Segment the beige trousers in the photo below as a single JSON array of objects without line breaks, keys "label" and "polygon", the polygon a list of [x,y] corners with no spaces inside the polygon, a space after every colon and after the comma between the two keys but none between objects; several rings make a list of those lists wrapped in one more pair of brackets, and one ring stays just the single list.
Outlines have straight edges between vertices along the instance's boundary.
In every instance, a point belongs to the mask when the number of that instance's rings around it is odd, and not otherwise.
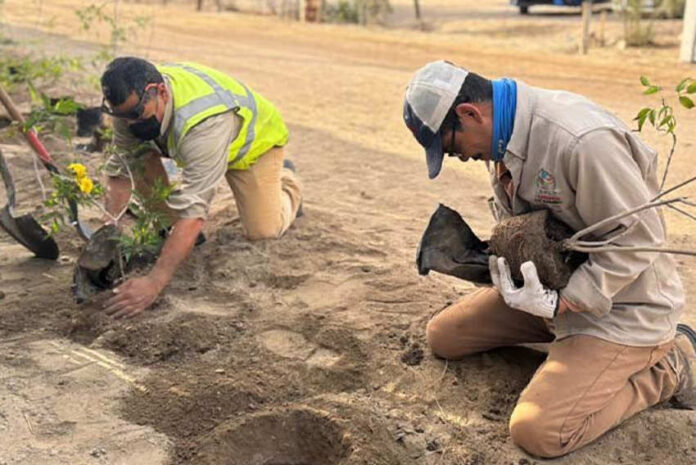
[{"label": "beige trousers", "polygon": [[511,437],[516,444],[531,454],[542,457],[557,457],[573,451],[593,441],[631,416],[672,396],[677,386],[677,376],[665,357],[673,347],[673,342],[653,347],[634,347],[608,342],[592,336],[578,335],[556,341],[543,319],[508,307],[496,289],[484,288],[462,299],[435,316],[427,325],[427,340],[434,353],[442,358],[453,359],[502,346],[524,343],[550,342],[548,356],[520,396],[509,423]]},{"label": "beige trousers", "polygon": [[283,167],[284,152],[282,147],[275,147],[264,154],[248,170],[227,170],[226,179],[232,190],[239,213],[243,230],[247,238],[254,240],[280,237],[290,226],[296,217],[301,204],[301,186],[294,172]]}]

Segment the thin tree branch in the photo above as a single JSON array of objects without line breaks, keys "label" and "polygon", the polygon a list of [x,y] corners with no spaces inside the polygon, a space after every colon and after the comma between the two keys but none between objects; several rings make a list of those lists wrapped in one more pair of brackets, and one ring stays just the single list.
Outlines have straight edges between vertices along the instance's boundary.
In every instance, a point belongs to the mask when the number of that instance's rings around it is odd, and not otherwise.
[{"label": "thin tree branch", "polygon": [[656,201],[652,201],[642,205],[618,214],[612,216],[600,221],[581,230],[576,233],[565,242],[572,243],[577,241],[582,237],[608,224],[620,219],[634,214],[643,210],[660,206],[683,201],[685,198],[680,197],[672,199]]},{"label": "thin tree branch", "polygon": [[696,221],[696,216],[693,215],[686,211],[672,205],[668,205],[668,208],[670,208],[686,216],[691,219]]},{"label": "thin tree branch", "polygon": [[672,144],[663,176],[662,181],[660,185],[659,191],[661,192],[663,190],[666,180],[672,159],[676,148],[677,140],[676,134],[670,132],[672,139]]},{"label": "thin tree branch", "polygon": [[577,246],[573,244],[564,244],[564,248],[567,250],[590,253],[605,252],[651,252],[676,254],[696,256],[696,251],[677,249],[654,247],[630,246],[609,246],[589,247]]},{"label": "thin tree branch", "polygon": [[695,176],[691,178],[690,178],[675,186],[665,191],[660,193],[655,197],[650,201],[655,201],[676,190],[692,182],[696,181],[696,176]]}]

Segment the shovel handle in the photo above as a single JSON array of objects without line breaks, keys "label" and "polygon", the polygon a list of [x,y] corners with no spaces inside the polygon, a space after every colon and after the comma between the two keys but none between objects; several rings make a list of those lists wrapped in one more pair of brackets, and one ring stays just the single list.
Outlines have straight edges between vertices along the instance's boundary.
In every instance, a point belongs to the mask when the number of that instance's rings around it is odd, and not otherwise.
[{"label": "shovel handle", "polygon": [[36,154],[41,160],[46,168],[52,172],[57,172],[54,161],[44,146],[38,138],[35,131],[30,128],[26,130],[24,128],[25,121],[23,117],[16,107],[14,103],[3,87],[0,84],[0,100],[12,118],[22,125],[21,131],[24,136]]},{"label": "shovel handle", "polygon": [[16,200],[15,197],[15,193],[14,182],[10,171],[2,151],[0,151],[0,174],[2,178],[3,182],[5,186],[8,205],[10,206],[10,209],[14,209]]}]

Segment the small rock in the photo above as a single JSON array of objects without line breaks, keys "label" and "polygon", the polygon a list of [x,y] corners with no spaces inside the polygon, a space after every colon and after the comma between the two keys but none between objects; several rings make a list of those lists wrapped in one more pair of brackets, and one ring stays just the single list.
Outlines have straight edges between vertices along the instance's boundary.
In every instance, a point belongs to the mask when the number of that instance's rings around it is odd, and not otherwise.
[{"label": "small rock", "polygon": [[90,453],[91,456],[95,458],[98,458],[106,455],[106,450],[102,448],[94,448]]},{"label": "small rock", "polygon": [[432,452],[440,450],[440,445],[437,440],[431,440],[427,442],[426,447],[427,450]]},{"label": "small rock", "polygon": [[411,347],[402,353],[401,360],[404,363],[410,366],[415,366],[420,365],[424,358],[424,352],[418,343],[414,343]]},{"label": "small rock", "polygon": [[4,299],[6,295],[5,292],[1,291],[0,292],[0,300]]},{"label": "small rock", "polygon": [[224,374],[225,372],[225,370],[221,368],[217,369],[216,368],[215,373],[221,374]]}]

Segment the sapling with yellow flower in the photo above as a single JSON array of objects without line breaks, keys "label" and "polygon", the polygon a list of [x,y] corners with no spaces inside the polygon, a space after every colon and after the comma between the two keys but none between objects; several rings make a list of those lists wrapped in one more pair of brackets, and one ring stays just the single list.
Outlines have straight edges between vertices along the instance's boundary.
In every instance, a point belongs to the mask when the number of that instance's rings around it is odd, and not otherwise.
[{"label": "sapling with yellow flower", "polygon": [[61,226],[69,224],[71,215],[70,206],[70,202],[73,201],[79,206],[94,204],[99,205],[100,199],[104,192],[103,186],[99,182],[92,179],[89,175],[87,168],[83,163],[75,162],[68,165],[68,169],[66,174],[52,177],[53,186],[54,190],[49,197],[44,203],[50,210],[44,217],[45,220],[50,221],[50,228],[52,233],[57,232]]}]

